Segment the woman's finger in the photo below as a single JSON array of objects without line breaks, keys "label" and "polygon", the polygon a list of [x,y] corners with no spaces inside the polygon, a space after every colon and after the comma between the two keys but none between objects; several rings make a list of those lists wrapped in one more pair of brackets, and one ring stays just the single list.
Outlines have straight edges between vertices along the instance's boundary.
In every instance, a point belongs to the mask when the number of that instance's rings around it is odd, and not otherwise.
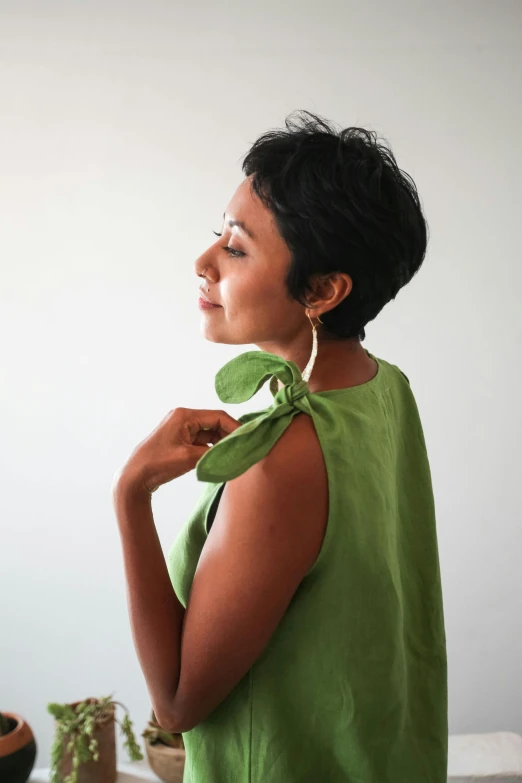
[{"label": "woman's finger", "polygon": [[215,444],[221,440],[221,435],[217,432],[213,430],[208,429],[203,429],[198,432],[193,441],[193,445],[206,445],[210,443]]},{"label": "woman's finger", "polygon": [[232,432],[241,425],[239,422],[223,410],[204,410],[200,412],[204,414],[205,423],[203,424],[203,428],[208,428],[220,432],[222,437]]},{"label": "woman's finger", "polygon": [[210,431],[216,434],[218,440],[224,437],[237,429],[241,424],[223,410],[201,410],[187,409],[187,425],[192,438],[192,442],[195,443],[195,439],[201,431]]}]

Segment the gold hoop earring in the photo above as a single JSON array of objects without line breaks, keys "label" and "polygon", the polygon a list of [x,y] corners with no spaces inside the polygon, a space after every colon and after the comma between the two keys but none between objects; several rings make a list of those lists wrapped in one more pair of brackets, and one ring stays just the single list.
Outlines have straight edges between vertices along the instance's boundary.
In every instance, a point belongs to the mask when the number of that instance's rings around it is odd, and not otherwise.
[{"label": "gold hoop earring", "polygon": [[[308,382],[310,378],[313,367],[316,359],[318,348],[317,325],[313,323],[307,310],[307,316],[312,326],[312,336],[313,340],[312,351],[310,358],[302,374],[302,377],[304,381]],[[323,324],[319,316],[318,317],[319,323]]]}]

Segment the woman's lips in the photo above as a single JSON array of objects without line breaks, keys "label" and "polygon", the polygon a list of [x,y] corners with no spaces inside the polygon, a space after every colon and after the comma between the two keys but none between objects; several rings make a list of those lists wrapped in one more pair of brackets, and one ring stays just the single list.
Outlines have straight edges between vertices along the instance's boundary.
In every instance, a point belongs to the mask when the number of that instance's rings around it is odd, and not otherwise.
[{"label": "woman's lips", "polygon": [[200,309],[205,309],[203,310],[212,309],[218,309],[222,306],[214,304],[213,304],[204,299],[200,297],[199,297],[198,301],[198,305]]}]

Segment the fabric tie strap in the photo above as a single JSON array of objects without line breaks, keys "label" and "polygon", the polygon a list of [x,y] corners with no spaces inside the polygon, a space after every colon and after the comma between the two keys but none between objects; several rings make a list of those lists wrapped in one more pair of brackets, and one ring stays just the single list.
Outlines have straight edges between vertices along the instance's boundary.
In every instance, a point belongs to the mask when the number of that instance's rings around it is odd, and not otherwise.
[{"label": "fabric tie strap", "polygon": [[[215,377],[215,388],[220,401],[227,403],[240,403],[248,400],[271,378],[270,390],[273,396],[273,404],[258,416],[243,423],[234,431],[215,444],[201,457],[196,466],[196,476],[199,481],[221,483],[237,477],[263,458],[271,449],[289,425],[295,415],[302,412],[312,415],[307,397],[310,393],[308,385],[303,379],[299,368],[293,361],[286,361],[277,355],[262,351],[250,351],[236,357],[221,368]],[[284,385],[278,391],[275,379],[279,379]]]}]

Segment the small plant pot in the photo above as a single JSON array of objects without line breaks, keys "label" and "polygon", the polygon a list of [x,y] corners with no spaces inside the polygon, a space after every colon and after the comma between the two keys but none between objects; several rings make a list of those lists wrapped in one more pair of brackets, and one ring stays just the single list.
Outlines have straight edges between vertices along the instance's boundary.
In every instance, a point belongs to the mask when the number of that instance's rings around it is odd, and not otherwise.
[{"label": "small plant pot", "polygon": [[183,749],[170,747],[160,742],[153,744],[146,740],[145,744],[146,752],[149,764],[154,773],[158,776],[163,783],[182,783],[185,765],[186,751]]},{"label": "small plant pot", "polygon": [[147,757],[150,767],[163,783],[182,783],[184,773],[186,754],[182,734],[168,732],[159,725],[153,709],[147,728],[141,735],[144,739]]},{"label": "small plant pot", "polygon": [[[97,721],[92,737],[97,740],[99,757],[97,761],[93,759],[81,763],[78,769],[78,783],[116,783],[117,777],[116,748],[115,705],[111,703],[107,709],[107,716]],[[59,772],[63,779],[72,773],[73,768],[72,761],[73,755],[72,751],[67,751],[67,744],[71,738],[69,734],[63,737],[63,756],[59,766]],[[69,705],[74,709],[82,702],[77,700]],[[90,698],[83,700],[91,704],[97,700]]]},{"label": "small plant pot", "polygon": [[26,783],[30,776],[36,759],[37,747],[32,730],[28,723],[19,714],[3,711],[3,714],[8,721],[11,731],[7,734],[0,736],[0,781],[7,783]]}]

